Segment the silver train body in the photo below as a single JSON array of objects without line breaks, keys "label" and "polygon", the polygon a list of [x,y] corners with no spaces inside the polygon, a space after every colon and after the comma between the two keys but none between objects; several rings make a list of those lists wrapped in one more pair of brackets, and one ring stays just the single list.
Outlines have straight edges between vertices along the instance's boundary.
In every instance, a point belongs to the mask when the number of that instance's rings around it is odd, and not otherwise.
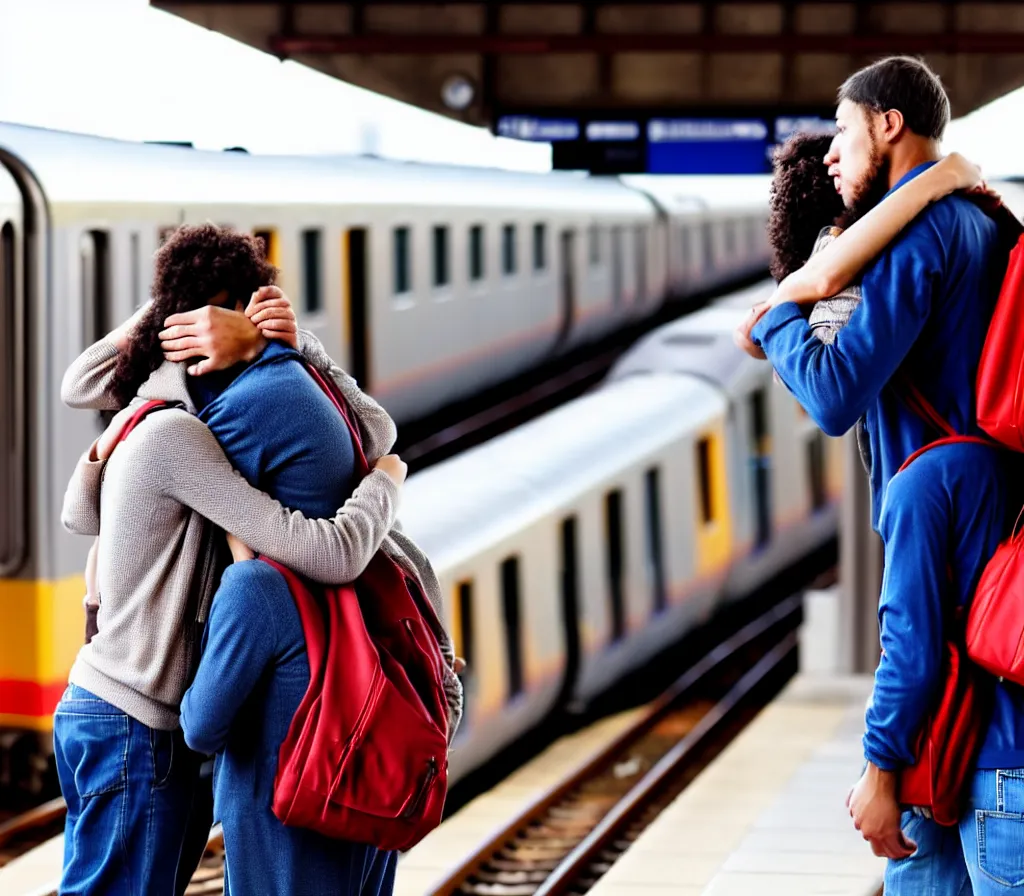
[{"label": "silver train body", "polygon": [[[62,494],[78,455],[101,429],[99,415],[71,411],[60,404],[57,388],[65,368],[80,351],[143,303],[150,293],[153,255],[165,236],[182,223],[208,221],[260,233],[302,320],[401,424],[645,316],[668,302],[764,269],[767,257],[763,188],[743,203],[723,202],[714,194],[658,197],[621,181],[557,174],[551,176],[357,159],[263,157],[121,142],[0,123],[0,459],[0,751],[30,731],[46,742],[55,705],[82,637],[81,602],[86,541],[64,534],[58,522]],[[558,680],[559,662],[535,645],[548,678]],[[535,669],[523,665],[523,686],[533,686]],[[430,546],[445,557],[454,548],[434,542]],[[593,538],[581,521],[580,539]],[[592,584],[581,578],[581,595]]]},{"label": "silver train body", "polygon": [[838,502],[842,493],[842,448],[818,429],[783,387],[774,383],[769,365],[747,358],[733,345],[731,332],[764,287],[719,302],[651,333],[623,358],[600,389],[488,443],[411,477],[403,503],[403,525],[431,556],[448,597],[448,621],[458,649],[469,662],[465,676],[468,709],[452,755],[453,779],[477,767],[568,701],[586,701],[706,620],[714,609],[746,594],[836,534]]}]

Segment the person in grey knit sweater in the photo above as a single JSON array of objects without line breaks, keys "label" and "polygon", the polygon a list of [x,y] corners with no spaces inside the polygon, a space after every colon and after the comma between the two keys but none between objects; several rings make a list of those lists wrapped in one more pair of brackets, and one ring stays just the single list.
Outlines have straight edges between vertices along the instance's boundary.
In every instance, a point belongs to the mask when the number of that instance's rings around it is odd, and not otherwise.
[{"label": "person in grey knit sweater", "polygon": [[[149,416],[107,460],[114,440],[110,433],[82,457],[66,493],[63,521],[71,531],[95,535],[103,522],[97,577],[102,598],[96,635],[80,652],[55,719],[55,737],[62,784],[68,798],[64,892],[122,892],[122,884],[142,892],[180,892],[188,878],[174,880],[195,769],[179,736],[178,709],[197,650],[197,636],[216,583],[218,538],[208,520],[270,557],[315,580],[334,583],[354,581],[378,548],[386,550],[420,585],[440,615],[441,591],[427,559],[395,526],[403,469],[384,460],[396,434],[390,417],[330,361],[314,337],[302,333],[298,346],[309,362],[336,381],[355,412],[369,462],[379,462],[332,520],[307,520],[250,486],[231,466],[208,429],[196,417],[184,364],[167,361],[154,369],[127,410],[154,398],[175,406]],[[84,352],[65,375],[61,396],[72,406],[111,410],[120,403],[111,390],[129,338],[127,326]],[[151,788],[136,799],[127,779],[144,773],[134,763],[133,727],[128,729],[122,767],[109,759],[109,737],[96,737],[100,729],[120,726],[116,712],[148,729]],[[452,668],[454,657],[446,631],[436,632],[447,661],[446,691],[453,734],[461,713],[461,686]],[[255,321],[272,320],[281,296],[272,296],[249,311]],[[230,312],[213,309],[198,313],[198,321],[227,323]],[[261,338],[248,320],[251,341]]]}]

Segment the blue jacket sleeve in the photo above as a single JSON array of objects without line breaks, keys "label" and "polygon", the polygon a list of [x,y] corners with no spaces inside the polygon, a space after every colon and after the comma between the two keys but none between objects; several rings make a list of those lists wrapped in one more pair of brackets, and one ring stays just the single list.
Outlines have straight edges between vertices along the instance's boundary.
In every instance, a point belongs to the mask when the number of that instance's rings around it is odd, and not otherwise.
[{"label": "blue jacket sleeve", "polygon": [[948,497],[916,486],[922,484],[913,467],[894,478],[885,499],[880,528],[884,542],[884,572],[879,610],[882,656],[875,674],[873,695],[866,712],[866,730],[863,740],[865,758],[883,770],[893,770],[916,761],[914,750],[917,734],[940,689],[944,643],[943,608],[950,599],[948,572],[950,523]]},{"label": "blue jacket sleeve", "polygon": [[761,347],[786,386],[825,433],[837,437],[851,428],[873,402],[903,360],[923,328],[931,310],[937,286],[942,282],[945,263],[943,241],[932,209],[924,214],[866,271],[862,283],[862,300],[832,344],[827,345],[814,337],[798,306],[789,302],[773,308],[753,327],[752,340]]},{"label": "blue jacket sleeve", "polygon": [[194,681],[182,700],[181,723],[186,742],[190,748],[201,754],[211,755],[223,749],[236,714],[276,654],[277,640],[273,614],[262,593],[266,577],[278,575],[268,564],[253,560],[231,565],[225,572],[212,604],[204,636],[203,654]]}]

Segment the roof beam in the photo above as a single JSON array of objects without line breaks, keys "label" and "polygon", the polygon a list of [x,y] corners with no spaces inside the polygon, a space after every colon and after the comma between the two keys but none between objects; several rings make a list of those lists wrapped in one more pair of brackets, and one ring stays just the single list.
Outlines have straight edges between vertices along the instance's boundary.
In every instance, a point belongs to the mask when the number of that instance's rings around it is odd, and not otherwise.
[{"label": "roof beam", "polygon": [[727,53],[818,53],[828,50],[831,43],[836,52],[863,54],[888,53],[1010,54],[1024,52],[1024,32],[986,33],[976,32],[912,34],[880,33],[845,35],[835,37],[809,34],[742,35],[717,32],[712,34],[616,34],[606,33],[565,35],[457,34],[422,35],[418,34],[277,34],[270,37],[270,49],[279,55],[292,56],[297,54],[320,55],[326,54],[419,55],[476,53],[531,55],[551,53],[681,52]]}]

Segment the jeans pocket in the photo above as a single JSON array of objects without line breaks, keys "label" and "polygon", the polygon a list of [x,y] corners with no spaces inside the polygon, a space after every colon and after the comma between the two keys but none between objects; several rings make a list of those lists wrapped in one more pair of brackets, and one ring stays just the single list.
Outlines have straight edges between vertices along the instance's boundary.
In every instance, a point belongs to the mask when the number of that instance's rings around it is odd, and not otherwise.
[{"label": "jeans pocket", "polygon": [[75,713],[73,703],[59,705],[54,717],[54,734],[64,763],[73,776],[75,790],[81,800],[125,788],[127,780],[127,756],[129,732],[129,718],[124,714]]},{"label": "jeans pocket", "polygon": [[153,768],[153,776],[154,788],[160,789],[166,786],[171,777],[174,765],[176,732],[149,728],[151,757]]},{"label": "jeans pocket", "polygon": [[986,875],[1004,886],[1015,887],[1024,883],[1024,815],[994,811],[976,811],[976,817],[979,867]]}]

